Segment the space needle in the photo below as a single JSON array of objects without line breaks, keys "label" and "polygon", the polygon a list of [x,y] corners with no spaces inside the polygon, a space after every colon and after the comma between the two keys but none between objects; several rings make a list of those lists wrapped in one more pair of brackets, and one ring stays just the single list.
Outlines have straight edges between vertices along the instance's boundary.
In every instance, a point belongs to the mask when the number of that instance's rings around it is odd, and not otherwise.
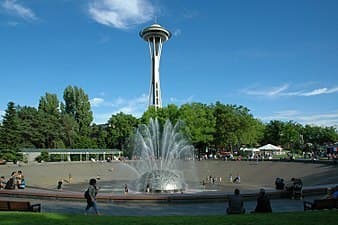
[{"label": "space needle", "polygon": [[170,39],[172,33],[166,29],[158,24],[156,23],[152,25],[143,29],[139,34],[144,40],[148,42],[151,60],[151,78],[149,94],[149,101],[148,106],[154,106],[155,109],[162,108],[162,104],[160,84],[160,74],[159,76],[160,61],[163,43]]}]

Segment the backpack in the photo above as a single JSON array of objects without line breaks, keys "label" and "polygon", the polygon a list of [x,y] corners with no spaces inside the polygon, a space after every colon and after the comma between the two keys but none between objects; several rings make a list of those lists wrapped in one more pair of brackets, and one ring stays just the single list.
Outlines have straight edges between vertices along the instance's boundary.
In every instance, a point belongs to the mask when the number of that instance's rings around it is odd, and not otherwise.
[{"label": "backpack", "polygon": [[90,200],[89,190],[88,188],[84,193],[84,198],[88,200],[89,198]]}]

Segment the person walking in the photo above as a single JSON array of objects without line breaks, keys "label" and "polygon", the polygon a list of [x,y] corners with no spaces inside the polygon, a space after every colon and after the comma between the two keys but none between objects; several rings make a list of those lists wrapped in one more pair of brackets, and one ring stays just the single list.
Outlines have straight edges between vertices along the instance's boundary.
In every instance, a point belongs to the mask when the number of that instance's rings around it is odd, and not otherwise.
[{"label": "person walking", "polygon": [[97,215],[99,215],[99,213],[96,200],[96,196],[98,192],[98,188],[96,186],[96,179],[92,178],[93,179],[90,179],[88,188],[85,193],[85,197],[87,201],[87,205],[85,209],[85,214],[87,214],[89,209],[92,207]]}]

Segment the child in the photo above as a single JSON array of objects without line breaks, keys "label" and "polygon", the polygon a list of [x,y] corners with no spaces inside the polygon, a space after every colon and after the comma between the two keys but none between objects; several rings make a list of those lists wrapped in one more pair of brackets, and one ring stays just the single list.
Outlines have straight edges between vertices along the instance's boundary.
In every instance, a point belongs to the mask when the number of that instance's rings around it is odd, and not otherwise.
[{"label": "child", "polygon": [[57,190],[60,191],[62,191],[62,185],[63,183],[61,178],[58,182],[57,186]]},{"label": "child", "polygon": [[128,192],[128,187],[126,183],[124,186],[124,194],[127,194]]}]

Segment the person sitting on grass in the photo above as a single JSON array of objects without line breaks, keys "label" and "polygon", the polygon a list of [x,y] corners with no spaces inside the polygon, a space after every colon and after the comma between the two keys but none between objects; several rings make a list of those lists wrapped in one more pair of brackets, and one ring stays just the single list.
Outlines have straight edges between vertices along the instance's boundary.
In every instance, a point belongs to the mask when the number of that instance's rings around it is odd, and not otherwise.
[{"label": "person sitting on grass", "polygon": [[240,191],[239,189],[235,189],[234,191],[234,195],[230,196],[229,199],[229,203],[228,201],[229,206],[226,211],[229,214],[240,214],[245,213],[244,203],[240,195]]},{"label": "person sitting on grass", "polygon": [[268,213],[272,212],[271,203],[270,205],[270,200],[266,194],[264,189],[260,189],[260,191],[259,195],[257,199],[257,204],[254,212],[257,213]]}]

